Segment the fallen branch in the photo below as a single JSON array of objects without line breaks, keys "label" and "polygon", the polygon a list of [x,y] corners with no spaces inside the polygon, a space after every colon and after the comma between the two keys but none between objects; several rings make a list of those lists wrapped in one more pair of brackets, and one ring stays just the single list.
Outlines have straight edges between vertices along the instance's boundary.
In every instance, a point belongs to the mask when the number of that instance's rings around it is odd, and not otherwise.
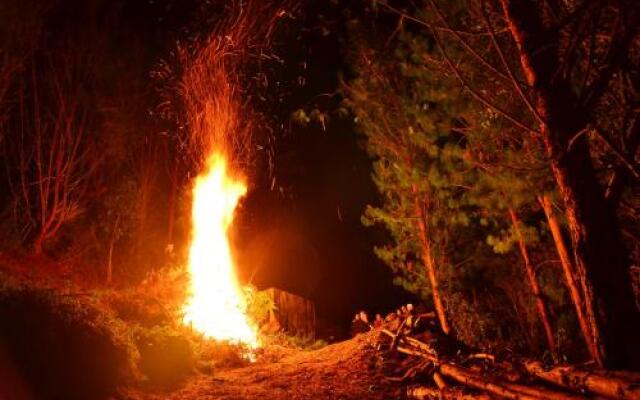
[{"label": "fallen branch", "polygon": [[477,353],[469,355],[464,359],[463,364],[471,360],[477,359],[480,360],[488,360],[492,362],[496,361],[495,360],[495,356],[485,353]]},{"label": "fallen branch", "polygon": [[444,389],[440,389],[424,386],[411,386],[407,388],[407,397],[418,400],[434,399],[453,400],[492,400],[489,395],[482,393],[474,394],[465,392],[465,391],[459,388],[448,387]]},{"label": "fallen branch", "polygon": [[409,336],[406,336],[402,339],[411,345],[415,347],[419,348],[426,353],[427,353],[433,356],[433,357],[437,357],[437,353],[435,349],[427,344]]},{"label": "fallen branch", "polygon": [[448,386],[439,372],[434,372],[433,377],[433,379],[436,384],[438,388],[442,390]]},{"label": "fallen branch", "polygon": [[541,362],[534,360],[525,361],[523,365],[528,372],[546,381],[571,390],[585,391],[615,399],[634,400],[640,400],[640,381],[631,382],[621,377],[612,375],[605,372],[598,372],[582,370],[574,366],[557,366],[546,370]]},{"label": "fallen branch", "polygon": [[393,339],[390,348],[392,352],[397,346],[403,330],[407,322],[407,319],[403,319],[403,320],[398,329],[397,328],[397,332],[393,337]]},{"label": "fallen branch", "polygon": [[419,373],[424,371],[431,366],[431,363],[424,361],[408,369],[402,376],[398,377],[386,377],[385,379],[392,382],[404,382],[409,379],[413,378]]},{"label": "fallen branch", "polygon": [[[492,354],[469,352],[467,348],[439,331],[407,322],[414,317],[411,313],[399,314],[401,319],[394,319],[390,325],[380,327],[378,350],[401,356],[390,357],[388,362],[395,363],[394,374],[401,376],[389,379],[398,382],[424,382],[425,378],[431,377],[431,386],[415,385],[407,388],[407,397],[415,399],[478,399],[501,398],[523,400],[572,400],[590,398],[603,398],[625,400],[640,400],[640,374],[634,372],[590,370],[585,366],[558,366],[548,369],[539,361],[526,359],[513,361],[498,359]],[[425,343],[417,337],[425,337]],[[467,368],[467,362],[475,361]]]},{"label": "fallen branch", "polygon": [[[418,357],[430,359],[430,355],[420,351],[405,347],[399,346],[397,346],[396,349],[399,352],[404,354],[411,355]],[[430,361],[434,361],[436,362],[438,361],[435,357]]]},{"label": "fallen branch", "polygon": [[585,397],[551,390],[543,388],[510,383],[504,383],[469,370],[452,364],[442,364],[439,369],[442,374],[466,386],[485,391],[507,399],[522,400],[540,400],[544,399],[553,400],[567,400],[582,399]]}]

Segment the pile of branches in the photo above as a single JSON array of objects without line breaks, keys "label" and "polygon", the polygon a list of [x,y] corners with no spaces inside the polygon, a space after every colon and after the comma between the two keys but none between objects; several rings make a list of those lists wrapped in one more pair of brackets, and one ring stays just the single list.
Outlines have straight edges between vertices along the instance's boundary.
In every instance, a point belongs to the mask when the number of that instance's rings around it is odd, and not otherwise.
[{"label": "pile of branches", "polygon": [[565,365],[547,366],[537,360],[521,358],[500,359],[492,354],[475,352],[441,332],[437,327],[435,313],[398,312],[372,328],[379,333],[377,346],[380,364],[387,380],[407,384],[406,392],[408,399],[491,399],[498,398],[536,400],[541,399],[559,400],[593,398],[620,399],[640,399],[640,373],[598,370],[585,365]]}]

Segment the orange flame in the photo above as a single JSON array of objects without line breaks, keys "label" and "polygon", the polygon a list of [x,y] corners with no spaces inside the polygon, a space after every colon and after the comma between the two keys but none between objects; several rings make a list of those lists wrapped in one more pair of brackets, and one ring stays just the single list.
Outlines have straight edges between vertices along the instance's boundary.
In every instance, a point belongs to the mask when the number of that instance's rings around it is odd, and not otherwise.
[{"label": "orange flame", "polygon": [[190,129],[178,130],[178,139],[186,159],[196,167],[208,156],[204,171],[197,179],[193,190],[192,241],[189,257],[189,268],[191,279],[188,298],[184,306],[184,323],[203,333],[205,337],[245,344],[252,348],[258,347],[257,330],[246,316],[246,299],[236,277],[227,234],[236,205],[247,189],[244,183],[230,175],[228,165],[243,166],[245,171],[250,171],[257,147],[253,135],[261,118],[245,95],[251,86],[247,73],[255,59],[263,59],[267,53],[276,22],[282,17],[280,1],[247,0],[239,1],[232,0],[211,33],[202,41],[195,41],[192,46],[178,48],[178,62],[184,71],[173,91],[178,97],[185,112],[183,124]]},{"label": "orange flame", "polygon": [[247,188],[244,183],[231,177],[227,168],[226,160],[220,154],[215,154],[208,159],[206,171],[197,177],[193,191],[192,232],[193,237],[189,257],[189,269],[191,277],[190,296],[184,308],[184,324],[191,326],[208,338],[244,344],[255,349],[258,345],[256,328],[250,322],[246,314],[246,301],[236,277],[227,232],[233,219],[234,211],[241,197],[245,195]]}]

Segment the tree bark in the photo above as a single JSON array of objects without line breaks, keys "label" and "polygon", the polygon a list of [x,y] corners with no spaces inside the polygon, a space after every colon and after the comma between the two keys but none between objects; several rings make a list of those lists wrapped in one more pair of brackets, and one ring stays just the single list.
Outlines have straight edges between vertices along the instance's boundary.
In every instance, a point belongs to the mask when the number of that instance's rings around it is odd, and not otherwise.
[{"label": "tree bark", "polygon": [[561,229],[553,211],[550,199],[546,196],[540,196],[538,199],[545,213],[549,226],[561,263],[565,278],[565,282],[568,288],[574,306],[581,331],[591,358],[595,360],[598,352],[594,345],[587,320],[584,311],[584,305],[576,277],[577,276],[563,238]]},{"label": "tree bark", "polygon": [[566,215],[571,235],[577,279],[581,286],[587,320],[591,334],[592,347],[597,350],[594,358],[599,365],[609,367],[627,367],[639,364],[640,356],[640,345],[637,339],[640,335],[640,313],[635,306],[632,288],[629,282],[629,262],[615,214],[606,201],[597,179],[589,152],[589,145],[585,132],[587,128],[588,117],[578,106],[569,81],[558,74],[560,64],[557,29],[547,29],[536,2],[529,1],[501,0],[504,15],[519,52],[521,67],[536,97],[536,110],[543,122],[539,127],[557,185],[565,204]]},{"label": "tree bark", "polygon": [[548,307],[545,300],[536,277],[533,267],[530,260],[524,237],[519,226],[519,220],[514,210],[509,208],[509,214],[518,239],[519,246],[523,260],[527,277],[536,302],[536,307],[545,332],[547,343],[554,359],[557,359],[557,348],[555,342],[553,331],[548,315]]},{"label": "tree bark", "polygon": [[427,223],[427,216],[423,206],[416,194],[415,199],[415,209],[418,220],[420,241],[422,246],[422,257],[430,283],[431,287],[434,306],[442,331],[446,334],[450,334],[450,328],[448,323],[439,285],[439,280],[437,274],[435,261],[433,255],[433,251]]}]

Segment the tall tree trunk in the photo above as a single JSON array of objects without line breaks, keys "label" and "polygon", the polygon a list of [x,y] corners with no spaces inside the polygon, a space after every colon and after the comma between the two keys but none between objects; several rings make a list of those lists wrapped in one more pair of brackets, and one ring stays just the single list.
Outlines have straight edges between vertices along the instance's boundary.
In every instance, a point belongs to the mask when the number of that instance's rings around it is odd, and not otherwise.
[{"label": "tall tree trunk", "polygon": [[514,210],[509,208],[509,214],[517,236],[519,246],[523,260],[527,277],[536,302],[536,307],[545,332],[547,343],[554,359],[557,359],[557,349],[554,338],[552,326],[551,326],[548,315],[548,308],[538,282],[536,278],[534,270],[530,260],[524,237],[519,226],[519,220]]},{"label": "tall tree trunk", "polygon": [[569,290],[570,297],[573,302],[580,328],[590,355],[595,360],[597,356],[598,352],[591,337],[591,334],[584,310],[584,305],[578,283],[576,280],[576,273],[563,239],[561,229],[552,209],[551,200],[546,196],[540,196],[538,199],[545,213],[549,226],[561,263],[565,278],[566,284]]},{"label": "tall tree trunk", "polygon": [[431,239],[429,235],[429,229],[427,223],[427,216],[422,203],[416,194],[414,202],[416,215],[418,220],[420,241],[422,249],[422,257],[430,283],[431,287],[435,310],[442,330],[445,334],[449,334],[450,328],[448,323],[440,289],[436,268],[436,264],[433,255],[433,250],[431,244]]},{"label": "tall tree trunk", "polygon": [[597,351],[594,358],[599,365],[609,367],[628,367],[640,363],[640,311],[635,307],[633,293],[629,278],[629,262],[615,215],[605,200],[602,189],[598,182],[589,153],[589,144],[585,133],[588,116],[576,106],[577,102],[568,81],[557,73],[560,69],[557,29],[546,29],[537,1],[501,0],[505,18],[518,48],[521,66],[536,98],[536,110],[543,122],[540,127],[544,144],[551,162],[551,168],[565,204],[566,216],[571,234],[577,278],[582,290],[587,320],[591,334],[592,345]]}]

